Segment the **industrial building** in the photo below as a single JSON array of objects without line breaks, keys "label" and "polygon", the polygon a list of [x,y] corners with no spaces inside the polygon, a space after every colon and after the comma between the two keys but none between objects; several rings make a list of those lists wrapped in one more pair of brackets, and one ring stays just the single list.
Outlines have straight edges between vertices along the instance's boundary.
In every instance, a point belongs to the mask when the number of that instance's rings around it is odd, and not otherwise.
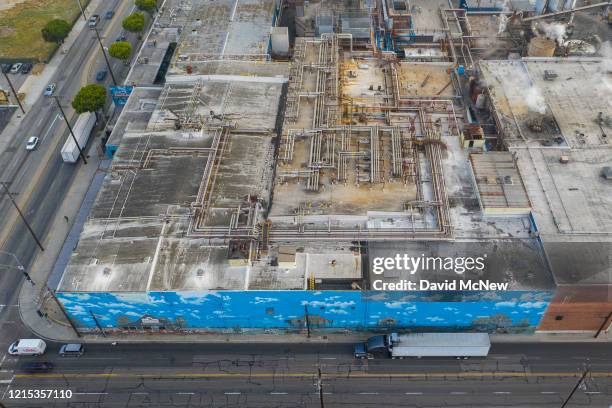
[{"label": "industrial building", "polygon": [[[437,1],[384,1],[166,0],[128,76],[129,95],[105,147],[114,158],[56,293],[75,325],[82,331],[159,332],[350,330],[449,330],[521,333],[536,331],[595,330],[607,323],[612,307],[612,185],[601,173],[612,164],[612,150],[608,140],[612,124],[610,60],[605,58],[605,45],[587,36],[552,38],[546,24],[565,24],[541,13],[573,14],[516,1],[493,5]],[[375,270],[377,260],[398,256],[432,260],[434,267],[410,271],[396,267]],[[389,284],[416,285],[414,289],[380,290],[380,279]],[[465,259],[482,259],[484,268],[464,268]],[[441,265],[448,259],[463,263],[450,269]],[[456,280],[461,290],[447,289],[442,285]],[[486,282],[505,285],[503,290],[490,289]]]}]

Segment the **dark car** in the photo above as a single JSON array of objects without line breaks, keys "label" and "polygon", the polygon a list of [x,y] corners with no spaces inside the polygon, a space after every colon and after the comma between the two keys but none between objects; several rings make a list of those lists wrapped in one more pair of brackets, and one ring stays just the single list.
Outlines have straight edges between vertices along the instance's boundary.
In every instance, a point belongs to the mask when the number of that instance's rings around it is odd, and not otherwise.
[{"label": "dark car", "polygon": [[33,64],[31,63],[24,63],[21,68],[20,72],[23,74],[28,74],[31,70],[33,68]]},{"label": "dark car", "polygon": [[4,73],[6,74],[10,72],[12,68],[12,64],[10,63],[6,63],[8,64],[2,64],[1,69],[2,69],[2,73]]},{"label": "dark car", "polygon": [[95,76],[96,81],[102,81],[106,78],[107,74],[107,71],[105,70],[101,70],[96,73],[96,78]]},{"label": "dark car", "polygon": [[21,366],[21,370],[25,372],[32,373],[47,372],[51,371],[54,367],[53,363],[47,362],[28,362],[30,363],[26,363]]},{"label": "dark car", "polygon": [[114,11],[112,10],[108,10],[110,11],[107,11],[105,15],[105,19],[108,20],[112,19],[114,15]]},{"label": "dark car", "polygon": [[118,38],[117,36],[116,42],[122,42],[127,40],[127,36],[125,34],[121,34]]},{"label": "dark car", "polygon": [[73,343],[69,344],[64,344],[60,349],[59,354],[63,357],[79,357],[84,353],[85,349],[83,344]]}]

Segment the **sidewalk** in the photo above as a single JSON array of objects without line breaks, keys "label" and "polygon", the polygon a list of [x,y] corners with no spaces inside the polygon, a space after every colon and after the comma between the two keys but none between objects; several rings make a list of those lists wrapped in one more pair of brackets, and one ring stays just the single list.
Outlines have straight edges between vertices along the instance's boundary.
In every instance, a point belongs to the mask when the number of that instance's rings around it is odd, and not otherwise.
[{"label": "sidewalk", "polygon": [[[30,73],[18,91],[26,95],[22,103],[26,112],[25,116],[19,109],[12,115],[8,124],[0,134],[0,153],[4,152],[18,131],[23,120],[27,115],[32,107],[41,96],[45,87],[49,84],[67,55],[76,40],[86,26],[86,22],[81,17],[77,20],[68,36],[60,48],[46,65],[42,72],[36,75]],[[102,2],[102,0],[91,0],[87,8],[89,10],[95,10]],[[65,53],[61,52],[63,48],[67,51]]]},{"label": "sidewalk", "polygon": [[[108,161],[101,161],[97,154],[96,150],[99,140],[95,139],[92,143],[89,153],[88,165],[79,162],[74,181],[52,223],[48,234],[44,241],[45,251],[39,253],[33,263],[29,273],[36,285],[32,285],[26,282],[22,284],[19,296],[19,309],[22,322],[41,337],[49,339],[68,340],[73,340],[77,337],[64,316],[61,310],[46,289],[47,281],[54,286],[58,284],[57,280],[53,282],[53,273],[50,277],[51,266],[68,262],[72,250],[76,245],[80,232],[89,212],[89,208],[94,200],[105,174],[101,166],[108,165]],[[46,317],[39,315],[39,306],[41,313],[46,313]],[[68,217],[69,223],[64,217]]]}]

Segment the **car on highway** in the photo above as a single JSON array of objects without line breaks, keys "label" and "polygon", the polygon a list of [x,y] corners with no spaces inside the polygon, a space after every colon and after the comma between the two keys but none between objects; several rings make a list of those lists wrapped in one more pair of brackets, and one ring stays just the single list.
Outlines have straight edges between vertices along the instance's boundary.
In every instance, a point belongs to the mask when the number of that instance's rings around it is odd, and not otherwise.
[{"label": "car on highway", "polygon": [[96,73],[96,78],[95,76],[96,81],[100,82],[104,80],[105,79],[107,75],[107,71],[105,70],[101,70]]},{"label": "car on highway", "polygon": [[26,150],[30,151],[35,150],[39,143],[39,138],[35,136],[33,136],[29,138],[26,144]]},{"label": "car on highway", "polygon": [[21,66],[20,72],[23,74],[27,74],[32,70],[33,66],[33,64],[31,63],[23,63],[22,68]]},{"label": "car on highway", "polygon": [[9,73],[11,71],[12,65],[11,63],[6,63],[8,64],[2,64],[1,70],[2,68],[2,73]]},{"label": "car on highway", "polygon": [[59,352],[60,356],[65,357],[79,357],[84,353],[85,349],[83,344],[73,343],[69,344],[66,344],[62,345]]},{"label": "car on highway", "polygon": [[17,63],[13,65],[10,71],[11,74],[15,74],[19,73],[19,72],[23,65],[22,63]]},{"label": "car on highway", "polygon": [[43,355],[46,349],[47,345],[43,340],[39,339],[18,339],[9,346],[8,353],[11,355],[29,355],[38,356]]},{"label": "car on highway", "polygon": [[54,367],[54,364],[49,362],[29,362],[21,365],[21,370],[28,373],[43,373],[51,371]]},{"label": "car on highway", "polygon": [[88,23],[89,28],[91,29],[95,28],[100,20],[100,16],[96,14],[94,14],[89,18]]},{"label": "car on highway", "polygon": [[55,83],[51,83],[47,85],[44,92],[44,96],[52,96],[56,88],[56,84]]},{"label": "car on highway", "polygon": [[114,11],[112,10],[108,10],[110,11],[107,11],[105,15],[105,19],[108,20],[112,19],[114,15]]}]

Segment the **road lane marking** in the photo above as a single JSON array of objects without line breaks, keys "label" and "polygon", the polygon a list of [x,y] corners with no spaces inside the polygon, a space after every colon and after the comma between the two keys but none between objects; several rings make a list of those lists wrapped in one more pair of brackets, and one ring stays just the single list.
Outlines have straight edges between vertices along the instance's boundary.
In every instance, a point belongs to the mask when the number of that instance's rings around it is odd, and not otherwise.
[{"label": "road lane marking", "polygon": [[362,393],[358,393],[358,395],[379,395],[379,393],[377,392],[360,392]]},{"label": "road lane marking", "polygon": [[195,393],[191,392],[178,392],[177,395],[195,395]]},{"label": "road lane marking", "polygon": [[468,393],[466,392],[460,392],[454,391],[456,392],[450,392],[451,395],[464,395]]},{"label": "road lane marking", "polygon": [[[291,377],[298,378],[310,378],[315,374],[311,372],[293,373],[285,373],[281,375],[277,373],[204,373],[179,372],[170,374],[162,373],[157,374],[141,373],[61,373],[56,372],[47,374],[17,374],[16,378],[24,379],[45,378],[106,378],[110,377],[117,378],[200,378],[250,378],[254,377],[265,378]],[[500,378],[506,377],[521,378],[534,378],[538,377],[557,378],[578,378],[582,375],[576,372],[411,372],[407,373],[351,373],[349,378],[441,378],[448,377],[471,378],[493,377]],[[589,377],[612,378],[612,372],[590,372]],[[323,373],[322,378],[347,378],[346,373]]]},{"label": "road lane marking", "polygon": [[289,393],[285,392],[270,392],[270,395],[286,395]]},{"label": "road lane marking", "polygon": [[542,391],[541,394],[557,394],[557,392],[551,391]]},{"label": "road lane marking", "polygon": [[423,395],[423,393],[421,392],[406,392],[405,395]]},{"label": "road lane marking", "polygon": [[601,392],[597,391],[586,391],[583,393],[588,394],[601,394]]},{"label": "road lane marking", "polygon": [[49,126],[47,130],[44,135],[40,138],[41,144],[43,142],[51,130],[54,126],[56,122],[61,116],[62,115],[58,113],[53,120]]},{"label": "road lane marking", "polygon": [[239,395],[242,393],[238,392],[226,392],[223,394],[228,395]]},{"label": "road lane marking", "polygon": [[495,391],[497,392],[493,392],[493,394],[511,394],[511,392],[503,391]]}]

